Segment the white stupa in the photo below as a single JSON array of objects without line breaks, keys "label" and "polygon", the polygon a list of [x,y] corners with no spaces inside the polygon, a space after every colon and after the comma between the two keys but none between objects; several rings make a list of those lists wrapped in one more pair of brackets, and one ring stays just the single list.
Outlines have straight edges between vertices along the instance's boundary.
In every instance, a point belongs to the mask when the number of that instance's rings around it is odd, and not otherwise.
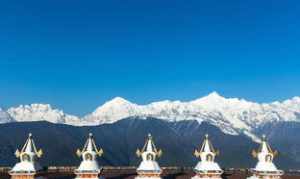
[{"label": "white stupa", "polygon": [[162,170],[156,160],[156,158],[160,157],[162,155],[162,151],[157,149],[153,141],[151,134],[148,134],[148,137],[144,146],[141,151],[138,149],[136,153],[138,157],[142,157],[142,161],[137,169],[137,172],[138,176],[134,178],[136,179],[161,179],[160,174],[161,176]]},{"label": "white stupa", "polygon": [[32,134],[30,133],[27,140],[26,140],[25,144],[21,150],[20,152],[17,148],[17,150],[15,153],[16,157],[20,159],[20,162],[15,165],[9,172],[9,175],[10,173],[12,179],[44,179],[44,177],[42,177],[42,168],[37,161],[38,160],[36,159],[41,157],[43,153],[41,149],[39,150],[38,151],[36,147],[32,137]]},{"label": "white stupa", "polygon": [[194,170],[196,174],[192,179],[221,179],[221,174],[222,176],[223,171],[218,164],[213,160],[215,160],[215,156],[219,154],[219,152],[215,151],[211,143],[208,138],[208,136],[206,133],[205,138],[199,151],[197,150],[195,150],[194,155],[202,160],[198,162],[198,163],[194,169]]},{"label": "white stupa", "polygon": [[103,152],[102,148],[98,149],[94,141],[93,136],[90,132],[89,137],[89,138],[88,138],[82,150],[80,150],[78,149],[76,153],[79,157],[82,157],[82,161],[79,167],[75,170],[76,178],[77,179],[99,179],[102,168],[99,167],[97,160],[97,156],[102,156]]},{"label": "white stupa", "polygon": [[273,151],[270,146],[266,140],[266,136],[264,134],[263,136],[262,143],[257,151],[253,150],[252,153],[253,157],[257,158],[258,159],[258,163],[257,163],[255,168],[251,169],[251,174],[252,172],[253,176],[247,178],[250,179],[280,179],[283,174],[283,172],[282,170],[278,170],[276,166],[274,165],[273,160],[273,159],[278,153],[277,151]]}]

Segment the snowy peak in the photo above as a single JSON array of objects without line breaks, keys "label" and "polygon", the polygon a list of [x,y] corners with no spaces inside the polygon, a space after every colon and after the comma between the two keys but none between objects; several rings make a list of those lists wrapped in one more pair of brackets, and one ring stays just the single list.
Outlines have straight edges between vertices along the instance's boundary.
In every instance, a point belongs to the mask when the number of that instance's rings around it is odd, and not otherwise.
[{"label": "snowy peak", "polygon": [[132,103],[127,100],[121,97],[116,97],[114,98],[108,102],[115,103]]},{"label": "snowy peak", "polygon": [[125,99],[121,97],[116,97],[111,100],[103,104],[104,105],[100,107],[104,108],[112,108],[118,106],[127,106],[134,105],[134,104]]},{"label": "snowy peak", "polygon": [[120,97],[117,97],[105,103],[101,106],[97,108],[94,112],[89,115],[87,115],[84,119],[86,125],[90,125],[108,123],[112,123],[124,118],[135,116],[137,113],[138,104],[134,104]]},{"label": "snowy peak", "polygon": [[216,92],[213,92],[208,95],[198,99],[192,101],[190,102],[196,105],[206,105],[213,106],[217,104],[218,104],[222,103],[221,104],[225,103],[227,99],[220,95]]},{"label": "snowy peak", "polygon": [[230,106],[234,106],[238,105],[239,107],[243,107],[243,106],[247,107],[253,105],[257,104],[256,103],[250,102],[243,99],[235,98],[226,98],[220,95],[217,92],[213,92],[208,95],[204,97],[203,97],[190,102],[196,105],[200,105],[206,108],[226,108]]},{"label": "snowy peak", "polygon": [[200,99],[204,100],[202,99],[211,100],[215,100],[213,101],[220,100],[224,100],[226,99],[217,92],[215,91],[211,93],[204,97],[200,98]]},{"label": "snowy peak", "polygon": [[67,123],[80,122],[79,118],[75,117],[76,116],[67,115],[62,111],[57,109],[53,109],[49,104],[32,104],[30,105],[20,105],[19,107],[13,108],[8,109],[8,111],[9,115],[19,122],[36,121],[46,121],[54,123]]}]

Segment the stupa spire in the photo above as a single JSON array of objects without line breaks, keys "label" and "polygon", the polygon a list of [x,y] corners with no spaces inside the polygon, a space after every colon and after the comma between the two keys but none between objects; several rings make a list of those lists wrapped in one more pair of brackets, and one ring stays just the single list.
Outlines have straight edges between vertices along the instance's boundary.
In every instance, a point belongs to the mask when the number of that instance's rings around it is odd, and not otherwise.
[{"label": "stupa spire", "polygon": [[16,157],[20,159],[20,162],[15,165],[9,173],[14,179],[20,179],[26,175],[27,176],[29,172],[31,174],[27,177],[33,179],[37,177],[41,177],[40,175],[42,168],[37,162],[37,158],[39,158],[42,156],[43,152],[41,149],[37,150],[36,146],[31,133],[29,133],[28,137],[24,145],[21,150],[17,149],[15,153]]},{"label": "stupa spire", "polygon": [[[278,152],[271,149],[271,147],[267,141],[266,137],[264,134],[262,137],[262,141],[258,150],[254,150],[253,149],[252,154],[254,158],[258,158],[259,162],[272,163],[273,163],[273,159],[278,155]],[[277,169],[274,164],[273,170],[274,169],[278,170]]]},{"label": "stupa spire", "polygon": [[276,169],[278,168],[274,165],[273,160],[278,154],[278,152],[271,149],[271,147],[267,141],[266,137],[264,134],[262,137],[262,141],[258,150],[253,150],[252,153],[253,157],[258,159],[258,161],[256,167],[253,169],[251,169],[254,178],[268,177],[270,178],[279,179],[280,177],[283,173],[283,171]]},{"label": "stupa spire", "polygon": [[152,179],[160,179],[160,175],[162,172],[162,171],[158,164],[156,160],[156,158],[159,158],[162,154],[162,150],[156,148],[151,134],[148,134],[148,136],[144,145],[142,149],[140,150],[139,148],[136,152],[137,156],[142,158],[142,161],[137,169],[138,177],[137,175],[136,179],[145,179],[143,178]]},{"label": "stupa spire", "polygon": [[151,152],[149,151],[153,151],[153,149],[156,150],[156,149],[152,141],[152,137],[151,134],[148,134],[148,141],[147,142],[146,151]]},{"label": "stupa spire", "polygon": [[219,166],[214,160],[215,160],[215,156],[219,154],[219,152],[215,150],[211,142],[210,142],[208,134],[206,134],[204,139],[200,148],[200,150],[195,149],[194,155],[202,160],[198,162],[198,163],[194,169],[196,173],[196,176],[193,177],[193,179],[199,179],[203,178],[210,179],[221,179],[221,175],[223,172]]},{"label": "stupa spire", "polygon": [[23,153],[30,153],[40,158],[41,157],[43,153],[41,149],[39,150],[37,150],[37,149],[34,142],[32,135],[32,133],[30,133],[29,132],[28,137],[24,145],[21,150],[22,151],[17,150],[15,154],[19,159],[20,154]]},{"label": "stupa spire", "polygon": [[210,152],[216,154],[217,154],[217,153],[211,143],[209,139],[209,135],[207,134],[206,133],[205,138],[202,144],[200,151],[200,153],[206,152],[206,153]]},{"label": "stupa spire", "polygon": [[258,151],[258,152],[263,153],[269,153],[274,155],[275,156],[277,155],[277,151],[274,151],[274,153],[267,141],[266,136],[267,135],[263,135],[262,138],[262,142],[260,147]]},{"label": "stupa spire", "polygon": [[90,132],[87,140],[85,143],[83,148],[81,149],[83,150],[78,149],[76,153],[79,157],[82,156],[82,153],[87,152],[95,152],[98,156],[102,156],[103,152],[104,151],[100,148],[99,150],[97,147],[93,138],[93,134],[91,133]]},{"label": "stupa spire", "polygon": [[148,153],[151,152],[155,154],[155,158],[158,157],[160,157],[162,154],[162,150],[158,150],[155,145],[151,134],[149,132],[148,137],[143,148],[141,149],[143,150],[139,150],[139,148],[136,153],[139,158],[143,153],[148,152]]},{"label": "stupa spire", "polygon": [[102,156],[103,152],[104,151],[100,148],[98,149],[95,143],[92,133],[89,133],[89,134],[88,138],[83,147],[82,150],[78,149],[76,153],[78,156],[82,158],[82,161],[79,167],[75,170],[76,178],[81,179],[81,178],[92,179],[98,179],[101,171],[101,169],[98,164],[97,160],[97,156]]}]

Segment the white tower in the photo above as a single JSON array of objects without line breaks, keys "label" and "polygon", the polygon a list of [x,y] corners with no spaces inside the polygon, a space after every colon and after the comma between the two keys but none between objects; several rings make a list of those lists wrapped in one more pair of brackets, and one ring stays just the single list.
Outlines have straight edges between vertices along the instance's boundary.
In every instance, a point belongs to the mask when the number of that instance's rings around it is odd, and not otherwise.
[{"label": "white tower", "polygon": [[99,149],[98,150],[93,138],[93,135],[90,133],[88,138],[82,150],[80,150],[78,149],[76,153],[79,156],[77,157],[82,157],[82,161],[79,167],[75,170],[76,178],[77,179],[99,179],[99,176],[102,168],[99,167],[97,160],[97,156],[102,156],[103,152],[103,151],[101,148]]},{"label": "white tower", "polygon": [[138,176],[134,179],[161,179],[160,174],[161,176],[162,170],[155,159],[158,158],[162,155],[162,151],[161,150],[157,150],[153,141],[151,134],[148,134],[148,137],[144,146],[140,151],[139,148],[136,152],[137,156],[142,158],[142,161],[137,169],[137,172]]},{"label": "white tower", "polygon": [[276,166],[274,165],[273,160],[274,157],[277,156],[278,152],[277,151],[273,151],[270,146],[266,140],[266,136],[264,134],[263,136],[262,143],[257,151],[253,150],[252,153],[253,157],[258,159],[258,162],[255,168],[253,169],[251,169],[253,176],[252,176],[247,179],[280,179],[283,174],[283,172],[282,170],[278,170]]},{"label": "white tower", "polygon": [[198,163],[194,169],[194,170],[196,174],[192,179],[221,179],[221,175],[223,172],[223,171],[218,164],[213,160],[215,160],[215,156],[219,154],[219,152],[214,150],[214,149],[211,143],[208,138],[208,136],[206,133],[205,138],[199,151],[196,149],[194,153],[194,155],[202,160],[198,162]]},{"label": "white tower", "polygon": [[11,175],[11,179],[43,179],[42,174],[42,167],[38,164],[37,159],[41,157],[43,153],[41,149],[39,150],[38,151],[36,147],[32,137],[32,134],[30,133],[21,151],[17,150],[15,153],[16,157],[20,159],[20,162],[16,164],[15,165],[9,173]]}]

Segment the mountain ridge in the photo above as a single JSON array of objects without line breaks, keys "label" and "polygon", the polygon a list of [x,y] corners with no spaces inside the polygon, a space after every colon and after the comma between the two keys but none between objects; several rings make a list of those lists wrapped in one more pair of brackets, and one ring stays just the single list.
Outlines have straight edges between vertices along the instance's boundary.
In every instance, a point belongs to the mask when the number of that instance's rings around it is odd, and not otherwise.
[{"label": "mountain ridge", "polygon": [[234,98],[226,98],[215,92],[213,92],[208,95],[194,100],[183,102],[178,100],[174,101],[167,100],[154,102],[144,105],[139,105],[131,102],[121,97],[116,97],[111,100],[106,102],[91,113],[81,118],[73,115],[66,114],[61,110],[53,108],[48,104],[40,104],[22,105],[10,108],[6,111],[0,109],[0,123],[31,121],[46,121],[54,123],[65,124],[79,126],[91,126],[114,123],[124,118],[133,117],[145,118],[150,117],[162,119],[171,122],[175,122],[189,120],[195,120],[199,123],[208,122],[220,128],[224,133],[234,135],[245,134],[254,140],[258,140],[254,132],[256,128],[270,122],[282,122],[289,121],[300,122],[300,97],[294,97],[281,102],[277,101],[269,103],[259,103],[248,101],[244,99]]}]

